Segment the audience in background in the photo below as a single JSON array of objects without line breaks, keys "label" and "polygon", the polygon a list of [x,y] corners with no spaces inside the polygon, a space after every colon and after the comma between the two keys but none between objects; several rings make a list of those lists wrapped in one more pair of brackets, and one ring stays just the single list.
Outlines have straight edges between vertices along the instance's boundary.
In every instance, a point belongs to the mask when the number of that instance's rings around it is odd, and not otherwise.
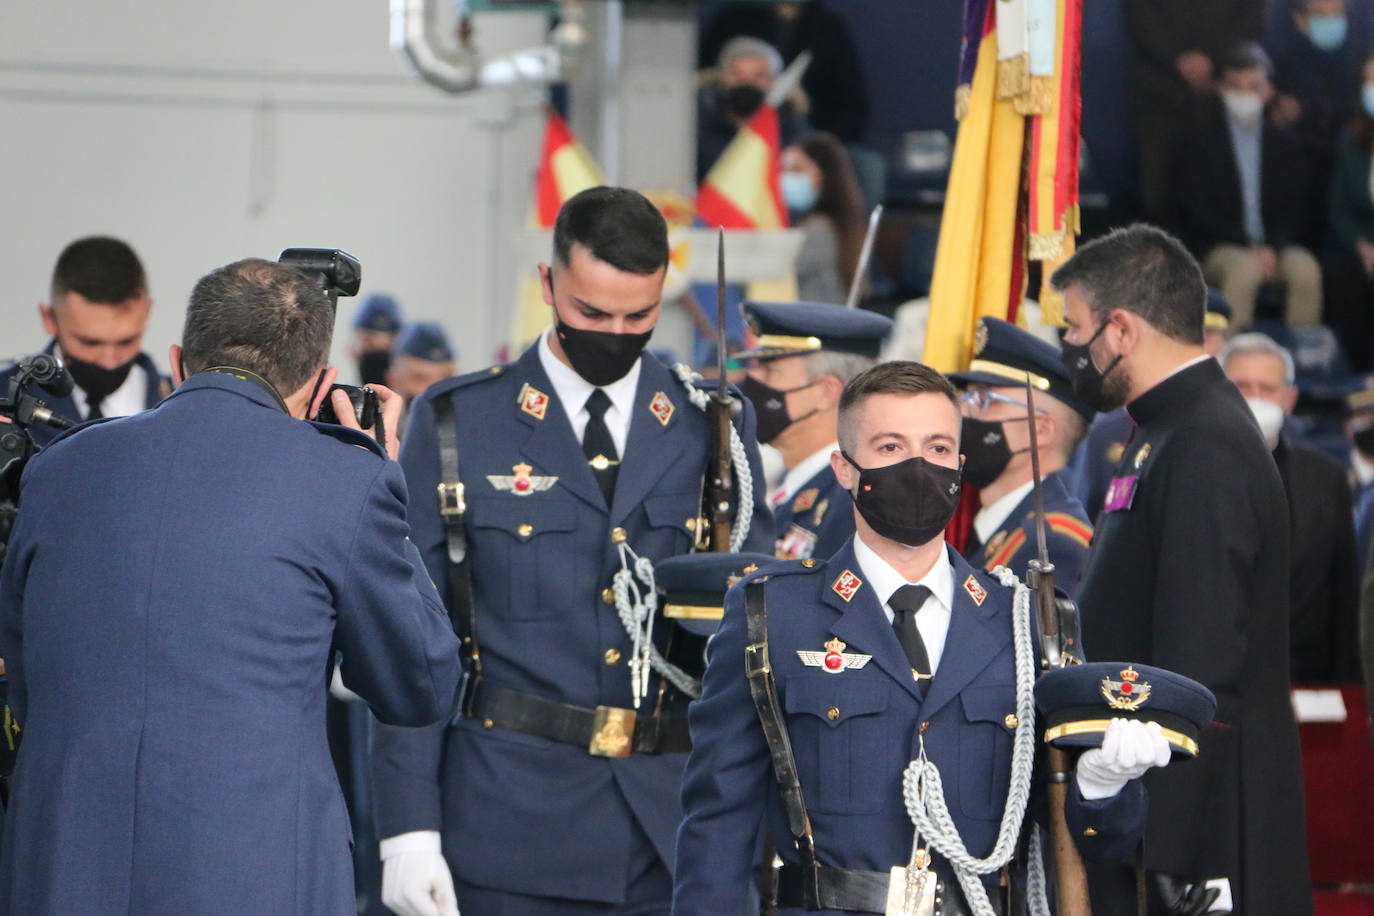
[{"label": "audience in background", "polygon": [[805,237],[796,265],[799,300],[815,302],[844,303],[858,263],[865,232],[862,198],[847,151],[834,136],[823,132],[812,132],[795,145],[784,148],[781,158],[781,186],[792,224],[803,230]]},{"label": "audience in background", "polygon": [[[783,60],[776,48],[762,40],[741,35],[726,42],[721,49],[715,71],[706,73],[698,90],[696,179],[700,181],[734,138],[740,126],[756,112],[782,72]],[[784,146],[792,143],[809,128],[805,118],[806,99],[802,91],[796,91],[777,106],[781,142]]]},{"label": "audience in background", "polygon": [[1374,171],[1370,149],[1374,144],[1374,53],[1364,60],[1360,84],[1360,106],[1341,135],[1336,154],[1335,172],[1330,195],[1330,231],[1324,264],[1327,297],[1326,320],[1337,336],[1354,370],[1367,371],[1374,367]]},{"label": "audience in background", "polygon": [[1315,324],[1321,319],[1321,271],[1313,254],[1300,244],[1307,227],[1306,169],[1300,144],[1291,133],[1264,120],[1264,109],[1273,96],[1269,58],[1257,44],[1247,43],[1231,48],[1220,70],[1220,105],[1214,103],[1180,154],[1177,206],[1181,232],[1202,264],[1208,284],[1219,287],[1232,305],[1236,325],[1243,328],[1254,320],[1256,298],[1264,284],[1282,284],[1285,288],[1287,322],[1295,326]]},{"label": "audience in background", "polygon": [[1140,194],[1145,216],[1155,222],[1167,222],[1169,198],[1175,183],[1173,168],[1177,146],[1188,135],[1200,104],[1214,94],[1215,61],[1236,42],[1261,38],[1265,4],[1251,0],[1126,0],[1125,9],[1127,26],[1135,54],[1136,121],[1140,170]]},{"label": "audience in background", "polygon": [[365,298],[354,320],[354,339],[349,349],[350,354],[357,362],[360,385],[384,384],[391,359],[391,351],[402,328],[403,322],[400,308],[396,298],[384,293],[374,293]]},{"label": "audience in background", "polygon": [[1279,470],[1289,504],[1290,548],[1290,674],[1295,683],[1349,683],[1360,681],[1358,641],[1359,567],[1357,560],[1350,490],[1343,467],[1327,456],[1280,433],[1285,417],[1291,413],[1298,399],[1292,355],[1266,335],[1248,332],[1232,339],[1218,357],[1226,373],[1245,398]]}]

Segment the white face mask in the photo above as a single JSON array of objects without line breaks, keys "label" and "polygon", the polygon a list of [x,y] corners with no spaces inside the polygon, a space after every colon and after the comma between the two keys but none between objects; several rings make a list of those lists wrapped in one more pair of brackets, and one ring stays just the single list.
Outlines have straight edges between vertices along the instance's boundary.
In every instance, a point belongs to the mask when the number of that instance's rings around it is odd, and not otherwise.
[{"label": "white face mask", "polygon": [[1245,125],[1252,125],[1258,122],[1262,113],[1264,105],[1263,99],[1258,93],[1226,91],[1222,93],[1223,102],[1230,117],[1238,123]]},{"label": "white face mask", "polygon": [[1251,397],[1245,399],[1247,405],[1254,416],[1267,446],[1272,450],[1277,444],[1284,417],[1284,410],[1280,405],[1268,400]]}]

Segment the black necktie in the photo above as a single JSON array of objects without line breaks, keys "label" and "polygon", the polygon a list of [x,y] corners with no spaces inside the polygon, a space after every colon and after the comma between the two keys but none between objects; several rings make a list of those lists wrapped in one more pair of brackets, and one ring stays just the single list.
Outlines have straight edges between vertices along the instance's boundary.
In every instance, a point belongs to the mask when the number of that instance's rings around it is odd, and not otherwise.
[{"label": "black necktie", "polygon": [[894,592],[887,603],[894,613],[893,627],[906,655],[916,680],[918,692],[924,697],[930,680],[933,674],[926,648],[916,623],[916,615],[931,595],[930,588],[918,585],[904,585]]},{"label": "black necktie", "polygon": [[103,397],[96,397],[92,395],[87,396],[88,413],[86,419],[91,420],[105,417],[100,407]]},{"label": "black necktie", "polygon": [[595,388],[587,400],[585,405],[589,418],[582,439],[583,451],[609,505],[612,500],[619,462],[616,446],[605,421],[605,415],[612,403],[603,389]]}]

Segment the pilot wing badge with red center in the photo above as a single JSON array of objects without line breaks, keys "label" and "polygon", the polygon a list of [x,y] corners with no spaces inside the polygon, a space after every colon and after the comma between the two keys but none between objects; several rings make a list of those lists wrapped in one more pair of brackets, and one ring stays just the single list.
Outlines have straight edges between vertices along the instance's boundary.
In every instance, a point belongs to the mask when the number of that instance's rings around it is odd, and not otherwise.
[{"label": "pilot wing badge with red center", "polygon": [[872,655],[845,652],[846,644],[835,637],[824,644],[824,651],[797,650],[797,654],[802,663],[809,667],[819,667],[823,672],[837,674],[849,669],[861,669],[871,661]]}]

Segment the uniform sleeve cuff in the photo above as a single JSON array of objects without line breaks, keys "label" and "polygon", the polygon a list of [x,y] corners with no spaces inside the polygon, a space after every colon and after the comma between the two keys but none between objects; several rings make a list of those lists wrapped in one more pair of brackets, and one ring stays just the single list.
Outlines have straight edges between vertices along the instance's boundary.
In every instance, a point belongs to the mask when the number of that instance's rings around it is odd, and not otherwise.
[{"label": "uniform sleeve cuff", "polygon": [[421,852],[441,853],[441,836],[439,831],[425,830],[410,832],[382,839],[379,845],[380,858],[384,861],[390,858],[404,853]]}]

